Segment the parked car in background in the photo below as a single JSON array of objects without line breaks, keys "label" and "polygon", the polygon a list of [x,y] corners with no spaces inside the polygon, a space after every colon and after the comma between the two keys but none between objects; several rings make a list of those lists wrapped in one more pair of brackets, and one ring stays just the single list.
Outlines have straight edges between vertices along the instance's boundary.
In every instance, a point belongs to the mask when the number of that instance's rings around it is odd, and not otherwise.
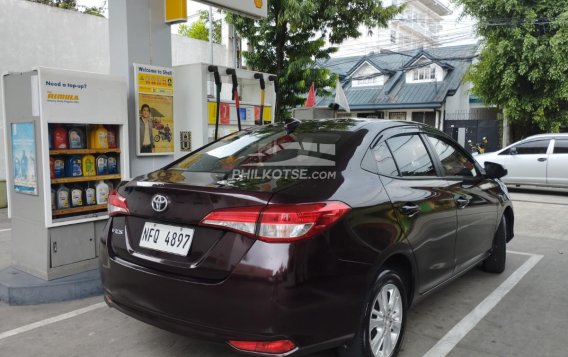
[{"label": "parked car in background", "polygon": [[499,151],[484,154],[476,155],[475,158],[482,166],[485,162],[493,162],[498,163],[505,167],[509,173],[501,179],[508,185],[528,185],[558,187],[568,187],[568,134],[542,134],[529,137],[513,144]]},{"label": "parked car in background", "polygon": [[100,242],[101,271],[105,300],[108,305],[140,320],[171,331],[226,343],[236,350],[259,356],[303,355],[334,347],[348,357],[395,356],[401,347],[409,306],[479,264],[486,272],[501,273],[506,266],[506,243],[513,238],[514,213],[506,188],[498,179],[507,173],[499,164],[487,163],[483,171],[466,150],[443,133],[423,124],[382,120],[338,119],[334,120],[290,121],[285,125],[257,127],[232,134],[195,151],[165,167],[124,184],[108,196],[110,218]]}]

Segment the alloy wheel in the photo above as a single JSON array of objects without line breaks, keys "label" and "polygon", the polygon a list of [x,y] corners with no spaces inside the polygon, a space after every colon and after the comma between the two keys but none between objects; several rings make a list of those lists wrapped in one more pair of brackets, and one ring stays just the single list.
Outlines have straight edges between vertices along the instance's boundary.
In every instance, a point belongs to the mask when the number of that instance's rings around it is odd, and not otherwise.
[{"label": "alloy wheel", "polygon": [[389,283],[382,287],[374,300],[369,320],[369,341],[371,351],[375,357],[390,357],[395,349],[398,341],[401,335],[403,316],[403,304],[400,291],[396,285]]}]

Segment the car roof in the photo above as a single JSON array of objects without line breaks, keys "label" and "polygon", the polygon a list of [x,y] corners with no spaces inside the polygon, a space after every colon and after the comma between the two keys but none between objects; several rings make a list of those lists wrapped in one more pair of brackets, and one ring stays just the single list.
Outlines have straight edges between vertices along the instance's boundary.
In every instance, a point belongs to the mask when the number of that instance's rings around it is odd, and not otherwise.
[{"label": "car roof", "polygon": [[546,133],[544,134],[539,134],[528,137],[522,140],[523,141],[534,139],[541,139],[539,138],[545,139],[560,138],[564,139],[568,139],[568,133]]},{"label": "car roof", "polygon": [[335,118],[313,119],[299,119],[300,122],[310,121],[329,122],[347,120],[351,121],[356,124],[356,127],[359,128],[370,125],[374,127],[378,127],[381,129],[406,126],[413,126],[420,127],[426,130],[430,129],[431,127],[427,125],[418,122],[402,120],[383,119],[371,118],[345,117],[347,118]]}]

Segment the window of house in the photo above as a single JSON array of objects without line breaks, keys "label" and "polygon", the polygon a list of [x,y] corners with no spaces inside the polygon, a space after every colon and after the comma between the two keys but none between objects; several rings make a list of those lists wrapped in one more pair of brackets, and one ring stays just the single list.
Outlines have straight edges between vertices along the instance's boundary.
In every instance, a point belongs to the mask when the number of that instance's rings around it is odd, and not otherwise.
[{"label": "window of house", "polygon": [[357,70],[353,76],[352,83],[352,87],[371,86],[375,86],[384,85],[385,79],[383,75],[375,68],[367,63],[365,63]]},{"label": "window of house", "polygon": [[436,116],[435,112],[413,112],[412,115],[412,121],[421,123],[429,125],[433,127],[437,126],[436,125]]},{"label": "window of house", "polygon": [[420,67],[413,70],[413,80],[416,81],[423,81],[436,80],[436,67],[433,63],[432,65]]},{"label": "window of house", "polygon": [[406,112],[389,112],[389,119],[396,120],[406,120]]},{"label": "window of house", "polygon": [[433,163],[421,138],[417,135],[405,135],[403,136],[398,136],[387,140],[388,147],[392,153],[401,176],[436,176],[436,172]]}]

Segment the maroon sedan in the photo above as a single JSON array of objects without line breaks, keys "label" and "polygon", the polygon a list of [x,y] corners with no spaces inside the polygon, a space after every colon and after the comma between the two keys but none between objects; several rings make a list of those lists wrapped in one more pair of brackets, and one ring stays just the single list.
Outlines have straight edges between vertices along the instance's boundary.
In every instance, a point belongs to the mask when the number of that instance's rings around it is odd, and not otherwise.
[{"label": "maroon sedan", "polygon": [[109,222],[101,241],[101,272],[106,302],[112,307],[145,322],[178,333],[222,342],[239,351],[262,356],[303,355],[335,347],[345,356],[362,357],[396,356],[402,343],[408,306],[473,267],[480,266],[488,272],[501,273],[505,268],[505,245],[513,236],[514,213],[506,188],[498,179],[507,173],[499,164],[487,163],[482,169],[465,150],[444,134],[425,125],[408,122],[345,119],[341,120],[290,121],[285,125],[260,127],[232,134],[204,147],[159,170],[121,185],[109,198]]}]

